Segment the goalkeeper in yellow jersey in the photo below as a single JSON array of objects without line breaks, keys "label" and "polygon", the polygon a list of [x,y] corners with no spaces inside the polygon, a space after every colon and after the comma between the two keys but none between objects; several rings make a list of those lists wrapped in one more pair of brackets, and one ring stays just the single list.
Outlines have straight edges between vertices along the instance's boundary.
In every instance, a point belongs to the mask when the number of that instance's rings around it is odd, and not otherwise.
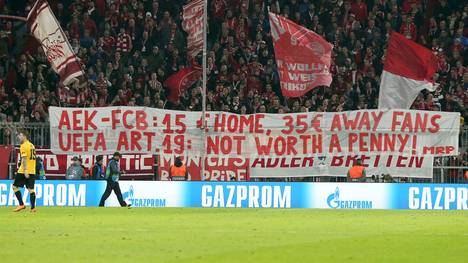
[{"label": "goalkeeper in yellow jersey", "polygon": [[18,212],[26,208],[22,199],[20,188],[26,187],[30,194],[31,212],[36,212],[35,204],[36,196],[34,190],[35,179],[36,173],[36,156],[35,147],[28,139],[28,134],[24,131],[18,131],[18,138],[20,142],[20,153],[21,157],[20,164],[13,185],[13,189],[20,205],[13,211]]}]

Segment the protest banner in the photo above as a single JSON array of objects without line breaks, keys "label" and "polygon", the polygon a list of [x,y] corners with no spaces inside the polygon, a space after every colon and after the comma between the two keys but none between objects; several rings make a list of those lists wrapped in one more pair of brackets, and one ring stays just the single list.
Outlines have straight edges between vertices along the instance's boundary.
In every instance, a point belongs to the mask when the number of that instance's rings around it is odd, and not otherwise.
[{"label": "protest banner", "polygon": [[366,168],[366,174],[369,178],[373,175],[380,176],[388,174],[395,177],[431,178],[433,174],[433,155],[417,156],[409,156],[380,154],[382,155],[353,155],[341,156],[337,155],[331,156],[309,157],[283,157],[279,158],[273,157],[259,158],[251,159],[249,165],[249,175],[251,178],[274,177],[294,177],[321,176],[346,176],[349,169],[356,161],[358,158],[362,160],[363,164]]},{"label": "protest banner", "polygon": [[223,112],[206,112],[206,137],[201,128],[201,113],[165,110],[141,107],[66,108],[50,107],[51,148],[54,153],[71,154],[108,154],[118,151],[125,153],[142,153],[168,155],[251,158],[260,157],[300,157],[338,155],[390,155],[417,156],[426,155],[447,156],[458,155],[459,113],[404,110],[366,110],[343,112],[317,112],[286,114],[262,114],[240,115]]},{"label": "protest banner", "polygon": [[[111,154],[116,151],[126,154],[147,154],[160,156],[159,177],[167,181],[169,168],[176,156],[182,156],[187,165],[191,180],[211,180],[215,181],[248,180],[253,177],[344,176],[357,158],[361,158],[367,167],[368,174],[386,174],[409,177],[432,177],[433,157],[458,155],[459,113],[404,110],[366,110],[343,112],[318,112],[287,114],[265,114],[239,115],[223,112],[206,112],[206,124],[203,132],[201,112],[183,112],[140,107],[70,108],[51,107],[49,111],[51,126],[51,150],[57,154],[82,155]],[[205,162],[205,174],[201,175],[201,160],[204,156],[208,158]]]}]

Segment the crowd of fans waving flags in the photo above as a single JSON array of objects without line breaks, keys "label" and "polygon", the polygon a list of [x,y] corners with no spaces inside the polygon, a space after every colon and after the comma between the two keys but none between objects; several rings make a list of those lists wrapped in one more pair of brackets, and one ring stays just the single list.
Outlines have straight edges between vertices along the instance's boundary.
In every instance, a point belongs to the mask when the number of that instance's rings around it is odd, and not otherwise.
[{"label": "crowd of fans waving flags", "polygon": [[[332,75],[330,71],[333,45],[313,31],[301,26],[286,18],[270,12],[269,18],[277,68],[280,80],[282,94],[286,97],[301,97],[311,90],[319,86],[330,86],[332,79]],[[387,52],[385,56],[384,69],[381,78],[379,100],[379,109],[409,109],[421,90],[426,89],[433,92],[437,86],[434,82],[433,77],[437,68],[437,58],[432,51],[396,32],[392,32],[389,37]],[[43,0],[38,0],[31,10],[27,18],[27,24],[31,34],[40,42],[49,62],[54,70],[58,74],[63,85],[69,85],[84,75],[78,56],[74,53],[68,40],[47,2]],[[197,0],[189,3],[183,8],[184,28],[188,34],[188,49],[193,61],[200,52],[203,30],[201,18],[203,1]],[[181,94],[201,78],[201,67],[195,62],[191,66],[180,70],[169,77],[166,81],[170,101],[176,101]]]}]

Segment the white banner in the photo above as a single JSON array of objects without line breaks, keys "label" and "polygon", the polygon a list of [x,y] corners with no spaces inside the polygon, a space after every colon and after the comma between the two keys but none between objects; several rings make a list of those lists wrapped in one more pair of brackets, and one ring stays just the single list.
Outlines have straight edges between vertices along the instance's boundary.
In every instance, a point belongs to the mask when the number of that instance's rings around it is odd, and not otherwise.
[{"label": "white banner", "polygon": [[173,111],[141,107],[68,108],[50,107],[51,148],[54,153],[77,154],[108,154],[117,151],[124,153],[145,153],[166,155],[201,156],[251,158],[263,157],[272,158],[295,157],[322,157],[363,155],[367,156],[388,155],[409,157],[414,156],[449,156],[458,154],[459,113],[404,110],[367,110],[344,112],[317,112],[290,114],[264,114],[240,115],[223,112],[210,112],[206,114],[205,134],[202,130],[201,112]]},{"label": "white banner", "polygon": [[[367,168],[367,176],[387,174],[405,177],[432,177],[433,156],[458,155],[459,113],[401,110],[387,111],[369,110],[334,113],[261,114],[249,115],[239,115],[222,112],[209,112],[206,116],[205,134],[202,130],[201,112],[172,111],[139,107],[75,108],[61,108],[53,107],[49,109],[51,126],[51,148],[54,153],[67,154],[110,154],[116,151],[133,154],[155,154],[166,157],[183,156],[194,181],[202,178],[199,165],[194,165],[191,160],[198,160],[202,154],[220,161],[213,167],[207,166],[207,172],[222,167],[218,176],[204,176],[206,181],[216,178],[223,180],[247,180],[252,177],[344,176],[359,157]],[[233,165],[241,160],[242,167]],[[243,174],[236,175],[240,168]],[[170,167],[170,163],[163,167]]]},{"label": "white banner", "polygon": [[433,174],[433,155],[415,156],[410,156],[381,154],[379,155],[329,156],[313,157],[306,157],[256,158],[250,160],[250,167],[249,174],[250,178],[273,177],[305,177],[313,175],[316,176],[346,176],[349,169],[356,161],[358,158],[362,160],[366,173],[367,177],[387,175],[388,174],[395,177],[432,178]]}]

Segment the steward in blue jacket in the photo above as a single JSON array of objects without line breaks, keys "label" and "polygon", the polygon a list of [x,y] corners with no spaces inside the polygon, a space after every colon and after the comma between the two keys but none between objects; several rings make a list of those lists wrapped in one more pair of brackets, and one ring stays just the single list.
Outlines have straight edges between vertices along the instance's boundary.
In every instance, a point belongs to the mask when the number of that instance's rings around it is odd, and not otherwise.
[{"label": "steward in blue jacket", "polygon": [[110,159],[107,165],[106,172],[106,178],[107,184],[106,189],[101,198],[99,206],[103,207],[107,198],[108,198],[113,190],[119,202],[122,207],[131,207],[123,199],[121,191],[118,180],[119,180],[121,173],[119,159],[120,161],[121,155],[119,152],[115,152],[112,159]]}]

